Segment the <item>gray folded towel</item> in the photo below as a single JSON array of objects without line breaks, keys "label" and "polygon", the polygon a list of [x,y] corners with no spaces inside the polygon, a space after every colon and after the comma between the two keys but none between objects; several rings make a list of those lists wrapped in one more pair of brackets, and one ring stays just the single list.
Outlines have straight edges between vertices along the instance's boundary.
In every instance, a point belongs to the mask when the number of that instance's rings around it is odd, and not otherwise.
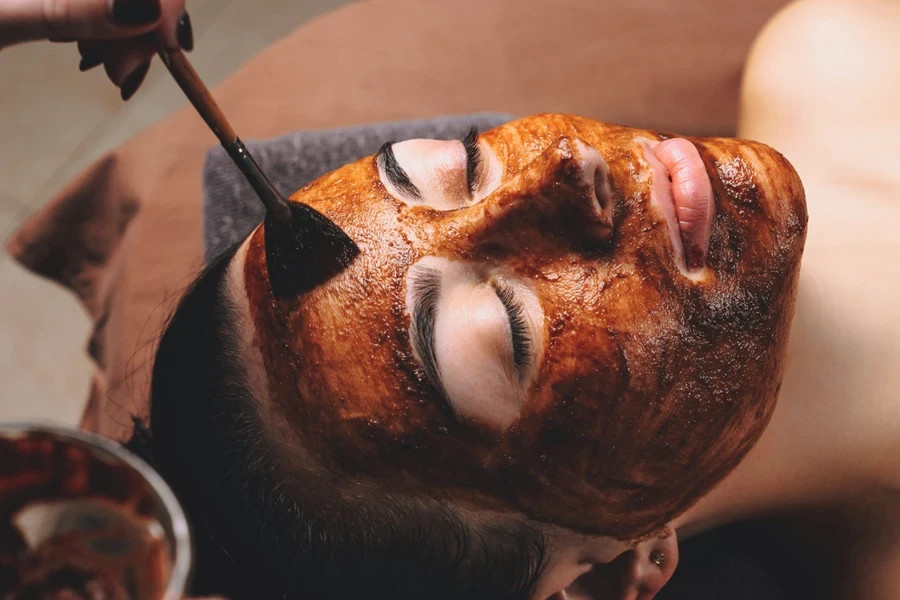
[{"label": "gray folded towel", "polygon": [[[326,130],[296,132],[263,141],[246,141],[246,145],[275,187],[286,196],[319,177],[344,165],[376,152],[384,142],[419,138],[442,139],[460,139],[472,125],[484,131],[513,119],[510,115],[495,113],[475,113],[477,114],[383,123]],[[208,152],[203,171],[203,227],[205,259],[208,263],[217,255],[245,238],[264,218],[264,209],[247,182],[222,148],[217,146]]]}]

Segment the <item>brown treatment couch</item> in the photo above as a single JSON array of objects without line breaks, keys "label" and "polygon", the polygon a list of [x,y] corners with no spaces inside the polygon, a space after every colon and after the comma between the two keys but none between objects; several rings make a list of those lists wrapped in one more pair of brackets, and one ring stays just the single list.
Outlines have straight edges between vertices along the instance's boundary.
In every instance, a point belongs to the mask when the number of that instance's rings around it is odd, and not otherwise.
[{"label": "brown treatment couch", "polygon": [[[525,115],[545,111],[573,113],[613,122],[694,135],[732,135],[736,129],[738,93],[743,63],[754,36],[785,0],[646,0],[627,2],[607,0],[367,0],[349,5],[306,24],[261,54],[213,92],[243,139],[265,138],[294,130],[317,129],[380,121],[488,111]],[[131,435],[131,417],[145,415],[155,341],[180,292],[201,266],[201,166],[215,138],[188,106],[98,160],[19,229],[9,242],[10,253],[27,267],[72,289],[93,317],[96,326],[88,346],[96,367],[82,426],[123,441]]]}]

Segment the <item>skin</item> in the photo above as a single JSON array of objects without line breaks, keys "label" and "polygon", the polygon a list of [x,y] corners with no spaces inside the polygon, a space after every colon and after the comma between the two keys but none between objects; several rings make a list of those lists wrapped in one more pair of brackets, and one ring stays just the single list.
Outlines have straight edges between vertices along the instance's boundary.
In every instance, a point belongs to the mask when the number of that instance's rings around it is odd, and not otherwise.
[{"label": "skin", "polygon": [[[517,512],[586,534],[631,541],[664,535],[664,527],[733,470],[762,433],[775,406],[805,233],[806,216],[803,187],[785,158],[764,145],[739,140],[693,139],[712,183],[716,207],[710,243],[702,268],[687,271],[653,187],[665,182],[651,168],[649,145],[671,136],[562,115],[539,115],[502,126],[480,136],[486,167],[476,194],[451,211],[415,204],[392,193],[373,157],[353,163],[298,191],[291,200],[310,205],[336,223],[358,246],[361,252],[344,271],[312,291],[293,298],[274,298],[267,276],[263,228],[252,234],[237,256],[252,334],[250,349],[260,359],[266,375],[264,413],[279,421],[279,434],[299,442],[321,467],[369,478],[410,493],[446,495],[477,509]],[[453,303],[478,302],[479,285],[501,278],[528,290],[535,303],[527,310],[536,344],[532,366],[521,382],[514,416],[493,407],[493,394],[462,407],[445,397],[426,375],[410,341],[410,272],[430,260],[447,278],[457,268],[477,283],[455,295]],[[465,177],[464,163],[447,159],[441,168],[416,163],[397,146],[396,156],[414,180],[433,179],[441,189],[454,190],[453,177]],[[597,202],[592,169],[600,163],[610,195]],[[480,329],[451,322],[447,329],[462,337]],[[465,366],[479,378],[479,360]]]}]

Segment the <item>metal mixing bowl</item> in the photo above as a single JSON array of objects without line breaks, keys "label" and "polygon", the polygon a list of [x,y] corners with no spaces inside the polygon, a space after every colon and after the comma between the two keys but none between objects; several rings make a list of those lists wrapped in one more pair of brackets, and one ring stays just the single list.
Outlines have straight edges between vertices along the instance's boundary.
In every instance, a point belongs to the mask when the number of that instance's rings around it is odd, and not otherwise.
[{"label": "metal mixing bowl", "polygon": [[[183,511],[169,487],[149,465],[115,442],[79,429],[27,424],[0,424],[0,556],[16,565],[27,564],[19,557],[28,556],[28,576],[16,574],[26,572],[25,567],[6,571],[7,586],[11,575],[20,584],[29,577],[51,581],[62,572],[104,572],[126,592],[129,600],[181,600],[186,589],[191,563],[191,545],[188,525]],[[0,589],[0,600],[7,594],[15,593]]]}]

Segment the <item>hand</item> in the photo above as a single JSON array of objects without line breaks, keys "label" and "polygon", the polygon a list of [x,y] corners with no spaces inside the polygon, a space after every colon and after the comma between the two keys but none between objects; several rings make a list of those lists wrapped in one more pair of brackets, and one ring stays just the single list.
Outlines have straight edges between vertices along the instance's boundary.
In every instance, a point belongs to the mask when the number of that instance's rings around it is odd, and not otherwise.
[{"label": "hand", "polygon": [[84,71],[103,64],[110,79],[120,88],[123,99],[127,100],[135,93],[145,77],[156,48],[157,39],[168,48],[193,49],[193,38],[190,20],[184,9],[185,0],[0,0],[0,49],[21,42],[46,39],[59,42],[77,42],[82,59],[79,68]]}]

